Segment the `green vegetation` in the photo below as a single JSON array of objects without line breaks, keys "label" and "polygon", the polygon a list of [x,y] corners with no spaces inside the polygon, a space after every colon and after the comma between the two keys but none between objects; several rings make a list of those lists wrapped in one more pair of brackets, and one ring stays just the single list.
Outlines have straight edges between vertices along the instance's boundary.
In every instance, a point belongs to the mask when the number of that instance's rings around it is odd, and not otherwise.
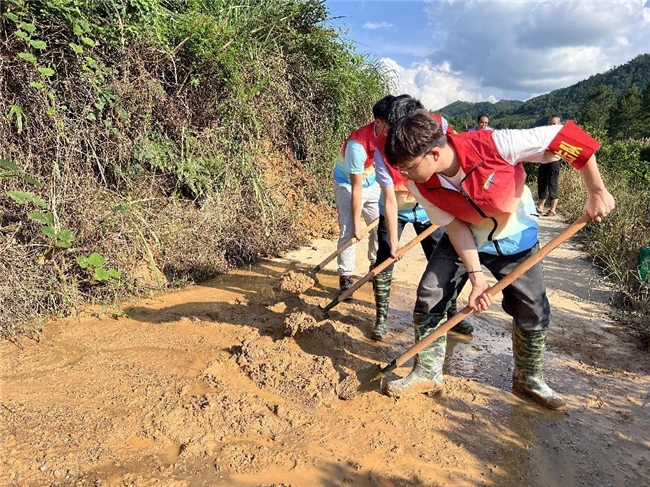
[{"label": "green vegetation", "polygon": [[350,130],[370,120],[372,103],[387,93],[386,81],[375,63],[356,53],[327,22],[328,10],[319,0],[3,0],[0,21],[0,253],[0,336],[11,337],[35,317],[50,313],[64,314],[83,302],[106,301],[211,277],[231,267],[280,253],[303,242],[310,233],[327,230],[318,215],[327,211],[331,190],[329,173],[337,150]]},{"label": "green vegetation", "polygon": [[445,114],[446,118],[453,121],[453,126],[460,131],[465,131],[475,126],[477,118],[482,114],[486,114],[492,118],[497,117],[503,113],[508,113],[513,111],[520,107],[524,102],[513,100],[501,100],[495,103],[487,102],[465,102],[457,101],[440,109],[438,112]]},{"label": "green vegetation", "polygon": [[[1,0],[0,27],[0,336],[11,338],[16,331],[29,332],[34,318],[52,313],[63,315],[83,303],[104,302],[209,278],[229,268],[280,253],[332,228],[330,166],[348,131],[371,120],[371,105],[389,91],[379,65],[355,52],[327,22],[328,10],[320,0]],[[525,102],[508,101],[486,105],[454,104],[459,120],[449,117],[456,127],[473,124],[477,114],[487,112],[495,127],[520,127],[542,124],[554,113],[584,121],[604,144],[598,155],[605,175],[620,207],[603,225],[590,225],[586,241],[594,258],[619,285],[625,304],[648,317],[648,292],[638,277],[636,259],[650,232],[650,144],[636,139],[650,136],[650,55],[644,55],[625,65],[577,84]],[[565,171],[562,208],[577,217],[584,202],[573,172]]]},{"label": "green vegetation", "polygon": [[[650,54],[643,54],[623,65],[593,76],[566,88],[559,89],[523,102],[506,101],[502,100],[496,103],[483,102],[477,103],[457,102],[437,110],[446,116],[455,127],[473,126],[476,117],[482,112],[491,116],[490,125],[495,128],[526,128],[546,124],[551,115],[559,115],[565,120],[570,118],[581,122],[587,109],[590,113],[589,122],[608,119],[610,111],[619,99],[632,90],[647,90],[650,79]],[[646,117],[650,114],[646,106]]]},{"label": "green vegetation", "polygon": [[[581,233],[581,239],[590,255],[619,292],[621,308],[629,312],[629,321],[645,325],[646,332],[650,334],[650,287],[642,281],[638,268],[639,253],[641,248],[650,244],[650,172],[650,161],[641,159],[640,154],[642,150],[650,148],[650,142],[608,140],[603,131],[592,130],[602,144],[601,148],[597,154],[599,164],[606,185],[616,199],[617,207],[602,223],[589,225],[585,231]],[[561,173],[561,210],[571,219],[577,219],[584,211],[585,194],[579,173],[568,170]]]}]

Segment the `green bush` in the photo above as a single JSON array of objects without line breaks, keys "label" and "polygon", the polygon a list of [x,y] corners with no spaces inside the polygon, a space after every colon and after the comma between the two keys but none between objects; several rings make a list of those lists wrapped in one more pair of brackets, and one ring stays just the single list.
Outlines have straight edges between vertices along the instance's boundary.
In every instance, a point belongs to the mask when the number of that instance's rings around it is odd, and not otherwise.
[{"label": "green bush", "polygon": [[[238,265],[281,252],[305,240],[304,220],[322,225],[322,220],[303,216],[330,209],[332,164],[348,131],[370,121],[372,104],[387,93],[387,85],[377,65],[354,51],[327,22],[328,10],[319,0],[78,0],[6,0],[0,22],[0,140],[0,157],[30,177],[0,177],[0,269],[7,278],[0,285],[0,314],[0,333],[45,312],[65,313],[83,301],[109,300],[159,287],[205,279]],[[44,201],[43,223],[29,218],[29,209],[7,195],[9,191],[30,193]],[[111,279],[98,280],[77,262],[95,252],[106,262],[98,269],[114,269]],[[145,264],[155,278],[145,282],[136,270]],[[66,251],[52,243],[72,243]]]},{"label": "green bush", "polygon": [[[620,297],[620,304],[635,317],[635,321],[645,322],[648,332],[650,332],[650,323],[647,318],[650,314],[650,291],[641,281],[638,271],[638,257],[640,248],[650,243],[650,185],[642,182],[648,175],[647,163],[639,159],[639,143],[634,141],[627,142],[603,140],[601,148],[597,153],[598,163],[606,186],[616,200],[616,208],[601,224],[591,224],[579,235],[588,253],[602,270],[603,274],[615,285]],[[583,213],[586,195],[579,172],[574,171],[561,171],[561,210],[571,220],[575,220]]]}]

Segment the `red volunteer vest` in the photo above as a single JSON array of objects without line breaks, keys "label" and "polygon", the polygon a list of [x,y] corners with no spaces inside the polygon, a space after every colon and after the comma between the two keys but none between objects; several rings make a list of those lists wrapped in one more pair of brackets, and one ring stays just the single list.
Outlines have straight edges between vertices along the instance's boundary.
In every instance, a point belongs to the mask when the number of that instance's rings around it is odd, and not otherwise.
[{"label": "red volunteer vest", "polygon": [[375,123],[373,122],[352,132],[343,145],[342,150],[342,155],[344,159],[347,145],[350,140],[353,140],[361,144],[365,149],[367,156],[366,160],[364,164],[364,169],[371,167],[374,163],[375,139],[376,139],[375,132]]},{"label": "red volunteer vest", "polygon": [[461,184],[460,192],[443,187],[436,173],[426,183],[416,183],[419,190],[426,199],[438,207],[459,219],[471,224],[478,224],[485,218],[491,218],[496,222],[498,216],[515,211],[523,191],[526,175],[522,164],[512,165],[501,157],[492,138],[492,131],[483,130],[455,135],[448,135],[448,141],[456,153],[459,162],[465,174]]}]

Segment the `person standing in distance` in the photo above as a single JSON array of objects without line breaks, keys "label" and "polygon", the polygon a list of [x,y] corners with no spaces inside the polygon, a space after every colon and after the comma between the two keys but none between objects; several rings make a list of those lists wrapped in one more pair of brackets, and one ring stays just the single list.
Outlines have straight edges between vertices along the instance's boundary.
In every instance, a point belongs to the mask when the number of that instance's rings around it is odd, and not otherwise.
[{"label": "person standing in distance", "polygon": [[[556,216],[556,211],[559,200],[559,179],[562,161],[559,157],[557,161],[547,164],[540,165],[538,169],[538,198],[537,211],[539,215],[548,216]],[[552,116],[549,121],[549,125],[561,125],[561,120],[559,116]],[[550,199],[550,209],[544,213],[544,209],[547,199]]]},{"label": "person standing in distance", "polygon": [[486,114],[480,114],[477,119],[476,126],[468,130],[471,132],[481,130],[493,130],[489,125],[489,116]]}]

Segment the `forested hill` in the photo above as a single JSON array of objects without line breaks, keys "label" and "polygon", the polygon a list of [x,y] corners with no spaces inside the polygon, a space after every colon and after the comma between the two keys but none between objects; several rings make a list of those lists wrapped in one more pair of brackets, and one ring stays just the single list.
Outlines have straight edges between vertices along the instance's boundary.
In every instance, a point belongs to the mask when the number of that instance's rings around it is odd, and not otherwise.
[{"label": "forested hill", "polygon": [[650,54],[642,54],[627,63],[591,77],[566,88],[555,90],[547,94],[536,97],[525,102],[501,101],[496,103],[482,102],[477,103],[461,102],[455,102],[439,110],[439,112],[455,119],[458,126],[466,125],[467,120],[471,125],[479,113],[487,113],[491,118],[490,125],[499,128],[524,128],[544,124],[552,114],[558,114],[564,119],[579,119],[588,100],[599,87],[609,86],[616,98],[621,98],[635,85],[641,92],[650,82]]},{"label": "forested hill", "polygon": [[491,116],[503,113],[509,113],[521,106],[524,102],[516,100],[500,100],[496,103],[488,102],[474,102],[456,101],[436,111],[444,113],[449,116],[454,117],[460,117],[468,115],[474,120],[481,114],[486,113]]}]

